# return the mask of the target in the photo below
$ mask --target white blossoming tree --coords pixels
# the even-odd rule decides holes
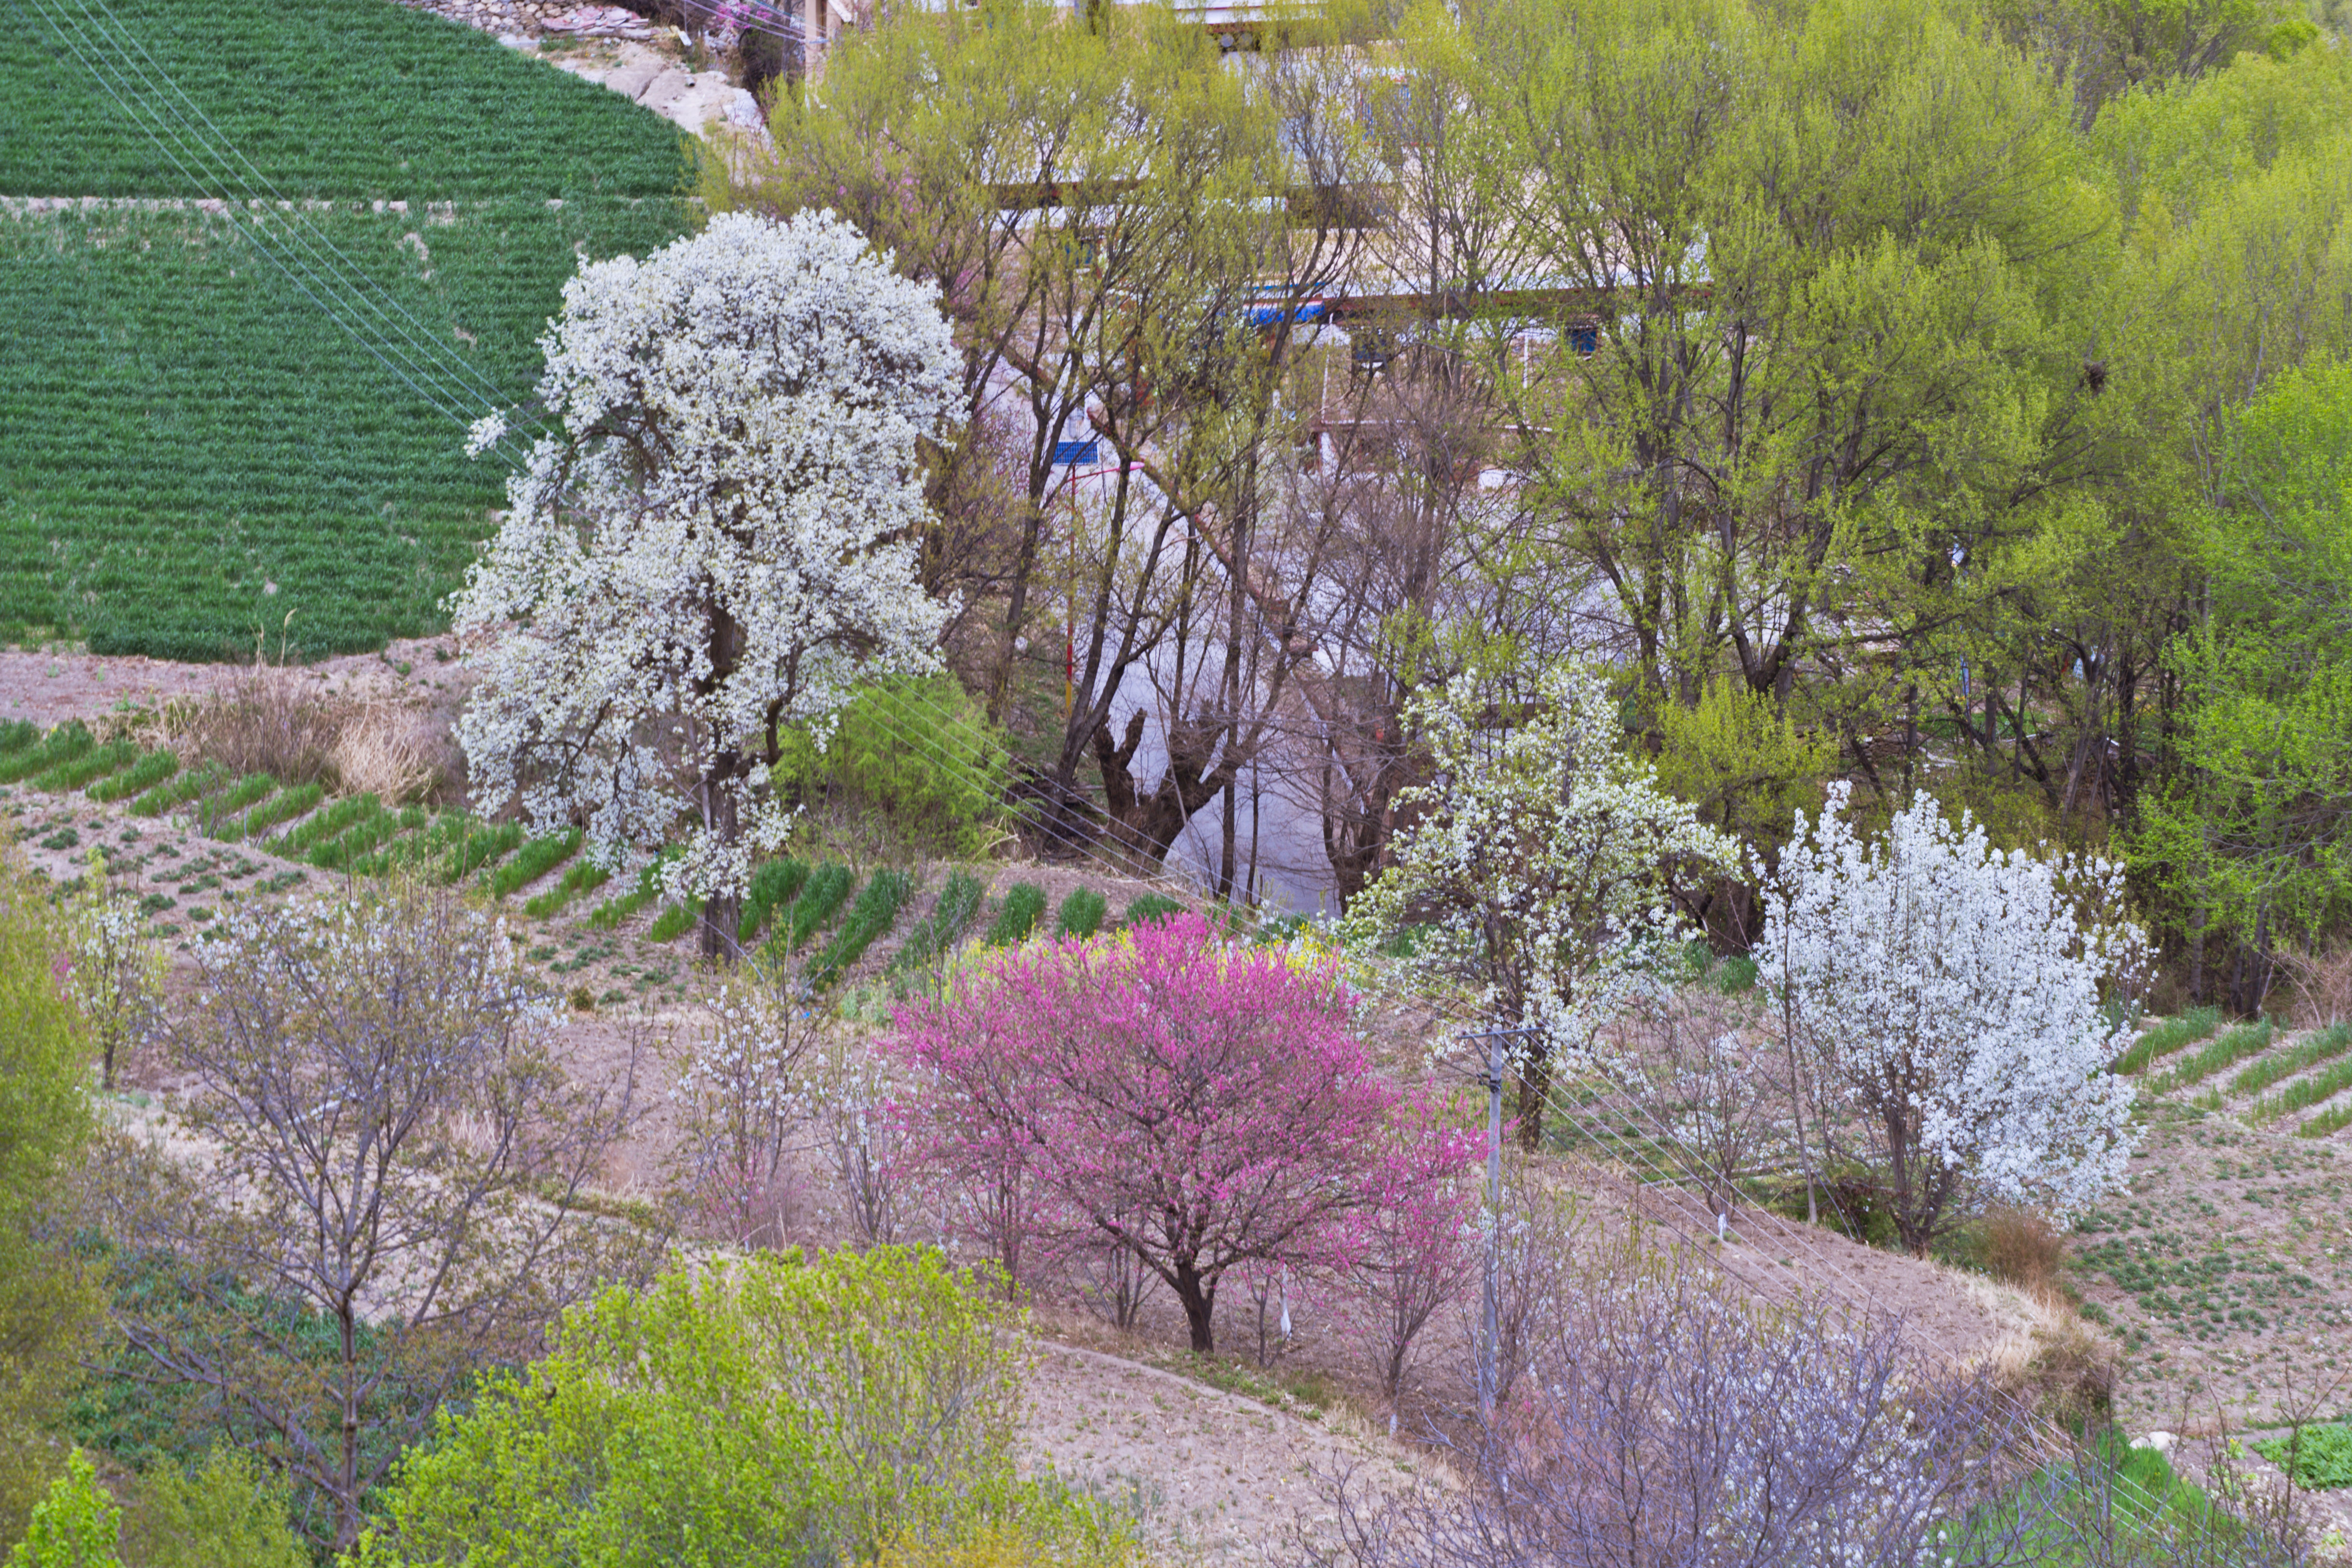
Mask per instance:
[[[782,844],[790,820],[766,785],[782,730],[831,713],[866,676],[929,668],[945,611],[917,584],[913,542],[925,512],[916,444],[943,427],[961,368],[932,288],[900,279],[839,218],[805,211],[784,223],[730,214],[640,262],[628,257],[583,267],[545,340],[540,397],[560,423],[509,483],[509,513],[453,605],[460,634],[491,634],[458,733],[483,809],[516,804],[532,825],[579,824],[600,864],[636,864],[684,832],[668,889],[704,899],[703,952],[726,952],[752,853]],[[495,417],[475,428],[477,452],[504,432]]]
[[[1849,786],[1837,784],[1810,833],[1803,816],[1768,896],[1759,964],[1815,1099],[1826,1147],[1871,1169],[1904,1244],[1919,1253],[1962,1215],[1971,1196],[2074,1207],[2122,1182],[2131,1145],[2132,1082],[2105,1069],[2131,1037],[2131,1026],[2102,1010],[2102,982],[2132,980],[2147,949],[2139,930],[2122,917],[2121,869],[2091,858],[2047,859],[1991,847],[1980,826],[1947,823],[1935,800],[1923,795],[1895,816],[1885,837],[1865,843],[1844,818]]]
[[[1344,929],[1350,947],[1385,946],[1424,987],[1467,994],[1481,1016],[1499,1026],[1532,1028],[1516,1051],[1519,1140],[1535,1147],[1556,1061],[1585,1053],[1597,1028],[1635,998],[1666,984],[1690,931],[1669,901],[1666,880],[1675,870],[1733,868],[1739,847],[1657,785],[1648,763],[1626,751],[1617,710],[1597,674],[1566,663],[1546,669],[1518,701],[1493,682],[1465,677],[1417,701],[1405,715],[1430,754],[1432,781],[1401,793],[1392,863],[1350,904]]]

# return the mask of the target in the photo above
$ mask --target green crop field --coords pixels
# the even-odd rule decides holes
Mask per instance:
[[[431,632],[503,494],[504,464],[465,457],[457,412],[527,399],[539,367],[536,342],[581,257],[646,252],[683,229],[681,141],[675,126],[461,26],[380,0],[161,5],[102,14],[151,83],[160,68],[199,106],[222,148],[234,143],[298,209],[121,201],[245,194],[183,174],[43,24],[56,5],[36,5],[0,46],[0,197],[101,196],[103,204],[0,203],[0,639],[85,639],[92,650],[201,659],[252,656],[257,635],[309,658]],[[321,301],[362,302],[374,350],[340,327]],[[436,363],[427,398],[395,370],[404,352]],[[461,376],[488,390],[467,404],[453,391]]]
[[[236,146],[285,198],[359,197],[435,201],[521,195],[539,197],[669,196],[680,187],[679,131],[607,90],[520,57],[481,32],[383,0],[147,0],[98,9],[94,0],[25,0],[0,36],[0,195],[234,197],[247,193],[191,177],[129,115],[152,110]],[[117,73],[118,89],[137,89],[127,110],[90,70],[89,59]],[[167,79],[191,100],[192,110],[163,87]]]

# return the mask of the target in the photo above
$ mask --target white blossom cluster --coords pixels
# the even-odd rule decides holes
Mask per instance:
[[[2131,1145],[2132,1081],[2105,1069],[2131,1037],[2131,1025],[2102,1010],[2101,982],[2137,963],[2145,942],[2128,922],[2080,912],[2086,891],[2096,906],[2115,907],[2118,872],[2101,860],[2053,861],[1991,847],[1980,825],[1951,826],[1925,795],[1895,816],[1884,840],[1866,844],[1843,818],[1850,786],[1836,784],[1820,820],[1785,852],[1758,949],[1763,981],[1790,1013],[1823,1085],[1883,1117],[1887,1104],[1911,1120],[1922,1153],[2001,1199],[2078,1207],[2123,1182]]]
[[[1687,929],[1667,897],[1664,877],[1675,868],[1729,868],[1739,860],[1739,847],[1658,785],[1647,762],[1625,751],[1617,710],[1595,672],[1566,663],[1545,670],[1517,721],[1506,721],[1491,684],[1463,677],[1411,706],[1406,723],[1420,728],[1435,768],[1433,781],[1401,793],[1392,864],[1350,907],[1346,928],[1351,943],[1405,936],[1412,945],[1403,965],[1431,983],[1466,985],[1482,1016],[1538,1028],[1550,1053],[1573,1058],[1586,1049],[1596,1028],[1638,995],[1658,991]]]
[[[926,515],[917,442],[941,431],[959,382],[960,362],[933,288],[899,278],[837,216],[804,212],[783,223],[730,214],[641,262],[627,256],[582,268],[548,336],[539,397],[561,422],[509,483],[509,514],[452,606],[459,633],[495,633],[458,731],[481,811],[517,802],[531,824],[583,823],[591,855],[607,868],[641,863],[685,817],[692,824],[667,876],[674,896],[740,892],[753,852],[781,845],[790,822],[764,787],[780,729],[834,710],[865,675],[928,669],[946,612],[917,583],[915,544]],[[472,433],[478,451],[504,433],[495,419]]]

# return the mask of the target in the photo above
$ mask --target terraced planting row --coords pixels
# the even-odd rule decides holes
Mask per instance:
[[[2341,1024],[2290,1037],[2267,1017],[2222,1028],[2219,1009],[2202,1006],[2150,1026],[2117,1060],[2116,1070],[2140,1078],[2147,1093],[2162,1096],[2197,1089],[2189,1101],[2200,1109],[2231,1111],[2251,1125],[2323,1139],[2352,1125],[2352,1026]]]
[[[466,814],[389,804],[370,794],[328,798],[319,783],[286,784],[264,773],[236,775],[207,763],[184,767],[172,753],[123,742],[103,743],[78,721],[44,732],[26,722],[0,723],[0,784],[121,805],[134,820],[175,816],[214,846],[203,868],[173,882],[200,893],[212,859],[242,844],[289,862],[333,873],[368,876],[404,868],[447,885],[469,877],[500,900],[520,895],[525,916],[544,922],[581,905],[612,880],[610,872],[582,857],[578,830],[530,838],[517,823],[485,823]],[[881,869],[863,880],[846,865],[780,858],[757,867],[743,909],[737,938],[781,961],[799,962],[813,991],[836,985],[917,905],[915,879],[903,870]],[[927,911],[910,926],[885,972],[901,988],[974,940],[991,947],[1017,944],[1035,935],[1088,938],[1106,928],[1109,903],[1101,891],[1082,885],[1066,893],[1048,923],[1046,893],[1034,883],[1013,880],[993,902],[975,872],[960,868],[948,875]],[[661,902],[661,862],[643,868],[625,890],[594,902],[581,923],[588,931],[610,931]],[[674,942],[694,930],[700,909],[692,903],[657,908],[644,940]],[[1165,917],[1186,906],[1148,892],[1130,901],[1118,923],[1130,925]],[[147,912],[160,919],[179,906],[172,897],[151,894]]]

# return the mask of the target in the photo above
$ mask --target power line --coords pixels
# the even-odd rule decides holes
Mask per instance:
[[[501,403],[500,389],[462,358],[431,338],[427,329],[408,310],[301,215],[299,204],[291,203],[225,134],[194,100],[182,89],[136,37],[110,8],[105,0],[74,0],[88,20],[93,5],[104,15],[117,35],[129,44],[168,90],[220,145],[215,155],[251,196],[257,195],[254,183],[257,182],[267,197],[290,208],[296,216],[289,226],[299,235],[307,228],[335,262],[347,268],[362,288],[373,289],[415,331],[412,332],[399,325],[383,305],[371,299],[362,299],[367,307],[424,355],[437,357],[457,388],[467,388],[469,378],[475,395],[495,408]],[[320,260],[320,265],[341,284],[342,280],[331,264]],[[186,114],[170,110],[186,126]],[[247,173],[239,175],[234,169],[240,163]],[[426,333],[427,341],[420,342],[416,333]],[[446,369],[449,364],[456,367],[454,374]],[[162,100],[168,110],[170,99]],[[142,80],[145,79],[145,70],[141,70]],[[204,142],[210,151],[213,143]]]

